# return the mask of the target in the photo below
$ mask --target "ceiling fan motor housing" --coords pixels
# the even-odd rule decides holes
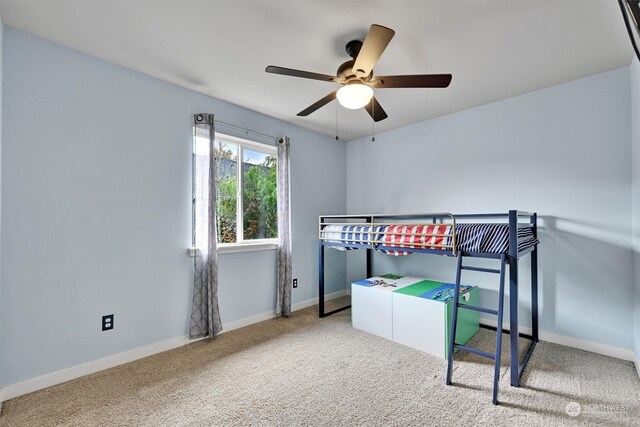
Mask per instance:
[[[350,60],[343,63],[338,67],[337,72],[337,77],[346,80],[350,77],[355,77],[352,68],[355,61],[354,60]]]
[[[353,70],[353,66],[357,57],[360,52],[363,42],[359,40],[352,40],[346,44],[345,50],[353,59],[345,62],[338,67],[337,74],[338,77],[346,81],[348,81],[356,79],[367,82],[370,80],[373,74],[373,69],[369,74],[369,75],[363,78],[358,78]]]
[[[357,80],[366,82],[370,81],[373,74],[373,69],[367,77],[361,78],[357,77],[353,71],[353,66],[356,60],[350,60],[345,62],[338,67],[337,73],[337,77],[338,77],[346,82],[357,79]]]

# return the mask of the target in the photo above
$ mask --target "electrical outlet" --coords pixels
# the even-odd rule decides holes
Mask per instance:
[[[296,278],[294,279],[293,280],[293,288],[297,288],[298,286],[298,279]]]
[[[110,330],[114,328],[114,316],[115,315],[111,314],[110,315],[106,315],[102,316],[102,331]]]

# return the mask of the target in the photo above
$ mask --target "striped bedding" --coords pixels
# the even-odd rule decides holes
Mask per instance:
[[[450,248],[444,248],[428,245],[452,245],[452,237],[434,236],[424,236],[419,234],[450,234],[452,227],[443,225],[396,225],[374,226],[374,233],[369,233],[371,226],[365,225],[352,226],[328,225],[322,229],[322,236],[331,243],[331,239],[343,239],[334,241],[347,246],[330,246],[339,250],[352,250],[358,248],[347,245],[351,244],[372,244],[377,249],[387,254],[395,256],[410,255],[412,251],[406,249],[435,249],[450,250]],[[494,253],[507,253],[509,248],[509,225],[504,223],[497,224],[491,223],[474,223],[472,224],[457,224],[456,229],[456,243],[457,249],[467,252]],[[518,228],[518,250],[522,251],[538,244],[531,227]],[[391,247],[403,250],[387,249]]]
[[[397,247],[405,249],[436,249],[449,250],[452,248],[444,248],[439,245],[452,245],[451,237],[437,236],[425,236],[420,234],[451,234],[451,227],[444,225],[392,225],[384,228],[386,233],[377,235],[377,241],[385,243],[379,243],[378,246],[393,247]],[[377,249],[389,255],[397,256],[410,255],[412,251],[405,251]],[[396,234],[386,234],[388,233],[398,233]],[[435,245],[433,246],[424,246],[426,245]]]
[[[457,231],[456,236],[458,250],[470,252],[497,253],[507,253],[509,249],[509,224],[460,224],[455,227]],[[518,252],[522,251],[538,244],[540,242],[534,237],[532,227],[518,228]]]
[[[352,226],[332,225],[326,225],[322,230],[322,236],[330,241],[336,239],[334,242],[344,244],[364,244],[371,243],[372,235],[368,232],[371,230],[371,226],[365,225]],[[332,248],[344,251],[358,249],[357,247],[341,246],[331,246]],[[374,226],[376,232],[384,231],[387,226]]]

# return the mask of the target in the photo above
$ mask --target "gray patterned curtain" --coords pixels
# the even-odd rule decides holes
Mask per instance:
[[[277,146],[277,199],[278,229],[278,277],[276,315],[288,317],[291,311],[292,269],[290,207],[289,170],[290,163],[289,154],[290,141],[288,137],[284,137],[279,140]]]
[[[208,137],[209,142],[208,147],[195,144],[196,148],[193,165],[194,170],[195,206],[195,243],[198,250],[195,259],[195,270],[192,309],[189,337],[192,339],[206,337],[212,338],[222,330],[218,304],[218,281],[217,238],[215,208],[216,193],[214,143],[215,137],[214,114],[194,114],[194,121],[196,135]],[[198,158],[208,159],[203,167]]]

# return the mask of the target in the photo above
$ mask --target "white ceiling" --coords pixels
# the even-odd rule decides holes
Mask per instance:
[[[452,73],[454,78],[448,89],[378,89],[375,94],[390,117],[376,124],[377,133],[627,65],[631,60],[632,52],[617,2],[613,0],[413,0],[362,1],[292,0],[208,0],[0,0],[0,14],[5,25],[26,31],[89,54],[159,78],[331,136],[335,135],[337,110],[341,139],[351,139],[370,134],[372,121],[364,110],[348,110],[331,103],[306,118],[296,117],[297,113],[337,87],[332,83],[266,74],[263,69],[270,64],[331,74],[348,58],[343,46],[352,38],[363,38],[372,22],[394,28],[396,34],[373,72],[379,75],[436,73]]]

